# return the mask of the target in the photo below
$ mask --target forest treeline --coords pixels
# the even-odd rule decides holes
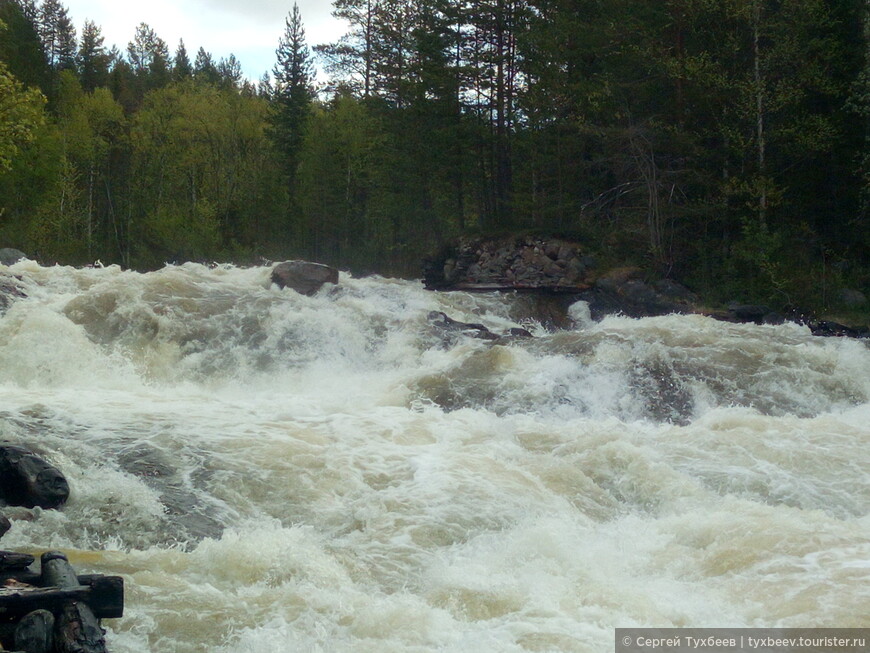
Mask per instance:
[[[147,25],[141,23],[124,51],[106,46],[99,26],[87,21],[78,32],[59,0],[0,0],[0,242],[52,261],[77,264],[98,261],[145,269],[170,261],[306,257],[355,270],[416,275],[421,257],[457,235],[530,231],[577,236],[602,255],[674,276],[714,299],[736,294],[788,304],[832,305],[837,287],[870,287],[870,2],[857,0],[335,0],[332,11],[350,26],[339,42],[309,46],[298,7],[288,13],[273,70],[256,83],[244,78],[234,55],[218,59],[201,48],[191,55],[182,40],[173,50]]]

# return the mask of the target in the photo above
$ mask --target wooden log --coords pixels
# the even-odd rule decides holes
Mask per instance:
[[[52,613],[44,609],[40,609],[27,614],[18,624],[14,633],[14,645],[16,649],[30,653],[49,653],[53,650],[54,638],[55,618]]]
[[[11,580],[25,584],[39,586],[41,582],[42,578],[41,574],[28,569],[20,570],[0,571],[0,587]],[[116,578],[120,580],[120,577],[115,577],[105,576],[101,574],[82,574],[77,576],[78,585],[91,586],[99,579],[104,578]]]
[[[64,601],[57,619],[55,636],[56,640],[56,650],[60,653],[106,653],[104,633],[96,616],[87,603],[69,599]],[[42,555],[41,560],[43,585],[57,585],[62,590],[79,587],[77,576],[63,553],[52,551]]]
[[[68,601],[84,602],[91,606],[96,618],[119,618],[123,611],[122,579],[115,577],[106,577],[108,582],[98,582],[94,585],[88,586],[78,585],[66,588],[50,587],[45,588],[31,587],[0,588],[0,620],[8,621],[17,619],[37,609],[44,608],[57,611]]]
[[[56,650],[60,653],[107,653],[104,634],[99,622],[94,616],[87,604],[76,602],[67,602],[58,617],[55,635],[56,643]]]

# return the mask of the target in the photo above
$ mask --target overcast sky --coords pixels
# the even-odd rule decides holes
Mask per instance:
[[[132,39],[137,25],[144,21],[167,43],[172,55],[181,37],[192,61],[200,45],[213,54],[215,61],[232,53],[240,60],[245,74],[255,81],[275,64],[275,51],[284,29],[284,21],[292,8],[293,0],[147,0],[143,2],[131,2],[127,0],[63,0],[79,33],[85,20],[92,20],[101,27],[107,48],[116,45],[123,51]],[[309,46],[336,40],[345,32],[345,25],[331,16],[332,3],[327,0],[298,0]]]

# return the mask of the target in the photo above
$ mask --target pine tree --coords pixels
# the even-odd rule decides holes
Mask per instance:
[[[163,87],[169,82],[170,72],[170,58],[167,44],[155,32],[152,28],[145,23],[140,23],[135,32],[134,39],[127,45],[127,54],[130,63],[139,78],[145,81],[145,90]]]
[[[375,36],[380,8],[380,0],[334,0],[333,16],[350,24],[352,30],[336,43],[316,46],[315,50],[326,62],[326,71],[340,79],[331,86],[351,87],[360,97],[367,98],[375,92],[374,83]]]
[[[76,33],[67,9],[57,0],[44,0],[39,13],[39,33],[49,65],[56,70],[73,69],[75,65],[76,47]]]

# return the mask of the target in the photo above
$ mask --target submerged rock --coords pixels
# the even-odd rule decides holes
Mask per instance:
[[[0,313],[3,313],[15,299],[23,298],[27,296],[21,288],[20,278],[4,272],[0,272]]]
[[[310,296],[315,294],[326,283],[338,284],[339,274],[337,269],[322,264],[303,261],[289,261],[275,265],[272,270],[271,281],[281,288],[290,288],[301,294]]]
[[[479,339],[488,340],[496,340],[500,337],[481,324],[473,323],[465,323],[452,319],[443,312],[435,311],[431,311],[428,315],[429,322],[439,331],[446,335],[453,334],[460,334]]]
[[[11,445],[1,445],[0,450],[0,499],[8,505],[28,507],[57,508],[65,503],[69,495],[69,486],[63,474],[56,468],[27,449]]]

